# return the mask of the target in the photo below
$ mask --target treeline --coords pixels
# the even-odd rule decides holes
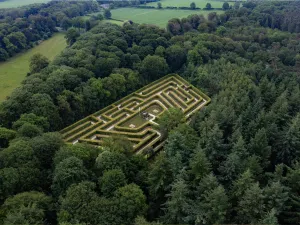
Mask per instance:
[[[140,87],[141,85],[161,77],[171,71],[175,71],[177,67],[171,58],[173,53],[168,49],[171,45],[170,41],[171,35],[162,29],[156,27],[132,25],[129,23],[122,28],[116,25],[106,24],[98,25],[89,32],[83,33],[80,37],[74,36],[68,32],[66,36],[67,40],[70,44],[74,43],[71,47],[66,49],[46,68],[37,65],[33,62],[32,68],[41,68],[33,71],[36,72],[25,79],[22,86],[14,92],[1,106],[1,124],[8,126],[12,126],[12,121],[16,121],[23,113],[37,113],[41,116],[46,117],[51,125],[50,130],[58,130],[72,123],[86,115],[88,115],[126,95]],[[21,103],[16,107],[19,108],[12,113],[10,107],[17,102]],[[44,60],[37,60],[36,64],[40,64]],[[166,49],[168,58],[164,59]],[[19,98],[24,99],[19,102]]]
[[[0,175],[0,222],[6,224],[127,224],[253,224],[298,224],[300,199],[300,151],[300,99],[299,76],[300,60],[298,38],[296,34],[263,27],[256,23],[260,17],[254,18],[252,13],[257,6],[250,10],[244,7],[231,11],[234,16],[210,14],[207,20],[197,14],[183,19],[172,19],[168,25],[168,32],[154,26],[125,23],[123,27],[110,24],[100,24],[75,39],[72,46],[68,48],[48,66],[40,66],[39,61],[31,63],[36,69],[11,96],[0,107]],[[164,150],[149,163],[140,155],[131,155],[132,145],[120,137],[107,138],[99,149],[79,144],[66,146],[59,135],[48,131],[56,131],[134,91],[141,86],[159,78],[170,72],[176,72],[213,98],[211,104],[195,116],[189,125],[183,123],[182,112],[175,110],[163,115],[159,123],[166,139]]]
[[[84,15],[93,12],[98,11],[98,7],[97,3],[90,1],[77,2],[61,1],[52,1],[46,4],[37,4],[14,9],[0,9],[0,61],[5,61],[10,57],[23,50],[28,49],[36,45],[39,41],[47,39],[52,36],[53,33],[57,31],[56,27],[65,27],[73,25],[71,24],[67,25],[70,19]]]
[[[227,3],[224,7],[225,2],[222,8],[228,10],[223,14],[217,14],[213,12],[208,15],[208,21],[206,18],[202,17],[194,22],[189,20],[195,18],[191,16],[187,18],[170,20],[167,27],[172,34],[181,34],[184,32],[195,30],[203,31],[207,32],[216,31],[217,27],[226,24],[227,27],[233,27],[247,25],[255,26],[258,24],[263,27],[267,27],[293,33],[300,33],[300,24],[298,18],[298,13],[300,9],[300,2],[265,2],[259,3],[251,1],[241,3],[236,1],[232,8]],[[207,3],[205,10],[211,9],[210,3]],[[199,25],[199,21],[204,21],[200,27]]]

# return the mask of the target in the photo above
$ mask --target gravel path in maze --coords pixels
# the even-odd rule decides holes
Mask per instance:
[[[144,153],[147,149],[152,148],[155,153],[162,148],[164,140],[161,139],[161,134],[156,128],[157,124],[156,119],[165,111],[172,107],[180,108],[184,113],[188,121],[194,113],[210,102],[210,98],[194,87],[177,75],[170,75],[148,85],[134,93],[99,111],[85,118],[66,128],[61,131],[65,141],[75,144],[80,142],[84,142],[95,145],[100,146],[104,138],[114,135],[119,135],[127,137],[132,143],[135,153]]]

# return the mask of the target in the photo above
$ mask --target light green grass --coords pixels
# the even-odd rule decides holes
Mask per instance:
[[[202,0],[161,0],[160,2],[162,5],[162,7],[170,6],[177,7],[190,7],[191,2],[195,2],[196,6],[197,7],[201,8],[201,9],[205,7],[207,3],[211,3],[212,7],[215,8],[220,8],[222,7],[224,2],[220,1]],[[147,6],[157,6],[157,2],[150,2],[152,3],[148,3]],[[233,5],[233,3],[228,1],[229,5]]]
[[[119,8],[117,9],[111,10],[112,16],[113,19],[124,20],[131,20],[136,23],[143,24],[143,23],[147,24],[151,24],[159,26],[163,28],[165,28],[168,21],[173,18],[181,18],[186,17],[192,14],[200,14],[206,16],[211,12],[216,12],[221,13],[224,11],[220,10],[209,11],[201,10],[179,10],[161,9],[163,10],[151,9],[129,8]]]
[[[8,1],[0,2],[0,8],[14,8],[26,5],[38,3],[45,3],[51,1],[49,0],[6,0]]]
[[[18,87],[29,71],[29,58],[36,53],[40,53],[42,54],[51,60],[63,50],[66,46],[66,42],[64,38],[64,33],[58,33],[49,39],[43,42],[39,45],[23,53],[21,53],[9,59],[8,61],[0,63],[0,102],[5,100],[6,96],[9,96],[12,91],[17,87]]]
[[[130,127],[131,123],[132,124],[136,127],[134,128],[137,128],[141,126],[147,122],[147,120],[146,120],[138,113],[130,119],[123,123],[121,126],[126,127]]]

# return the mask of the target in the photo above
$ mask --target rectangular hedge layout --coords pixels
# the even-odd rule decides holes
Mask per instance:
[[[61,132],[65,141],[72,144],[81,143],[88,143],[93,145],[100,146],[104,138],[114,135],[125,136],[132,144],[135,152],[139,154],[142,153],[148,155],[151,148],[151,154],[161,149],[163,145],[160,132],[155,129],[156,122],[160,115],[171,107],[176,107],[181,109],[189,121],[192,115],[210,102],[210,98],[179,76],[173,74],[164,77],[152,83],[129,95],[109,106],[65,128]]]

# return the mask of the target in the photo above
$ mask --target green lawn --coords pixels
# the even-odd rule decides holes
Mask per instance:
[[[39,3],[45,3],[51,1],[49,0],[7,0],[3,2],[0,2],[0,8],[13,8],[22,6],[30,4]]]
[[[204,8],[208,2],[211,3],[212,7],[215,8],[220,8],[222,7],[224,2],[220,1],[201,0],[200,0],[161,0],[162,7],[170,6],[179,7],[189,7],[192,2],[195,2],[196,6],[197,7]],[[157,2],[153,2],[146,4],[149,6],[157,6]],[[233,2],[229,2],[229,5],[233,5]]]
[[[41,53],[47,57],[51,60],[63,50],[66,46],[66,42],[64,38],[64,33],[58,33],[49,39],[43,42],[39,45],[23,53],[21,53],[9,59],[8,61],[0,63],[0,102],[4,100],[15,88],[19,86],[22,81],[26,76],[27,72],[29,72],[29,60],[32,55],[36,53]]]
[[[150,9],[130,8],[120,8],[112,10],[111,9],[112,17],[113,19],[126,20],[131,20],[134,22],[138,23],[143,24],[143,23],[152,24],[165,28],[168,21],[169,20],[173,18],[182,18],[192,14],[201,14],[205,16],[207,16],[210,12],[214,12],[212,11],[196,10],[176,10],[164,9],[160,10],[154,9]],[[221,13],[224,11],[220,10],[213,10],[216,12]]]

